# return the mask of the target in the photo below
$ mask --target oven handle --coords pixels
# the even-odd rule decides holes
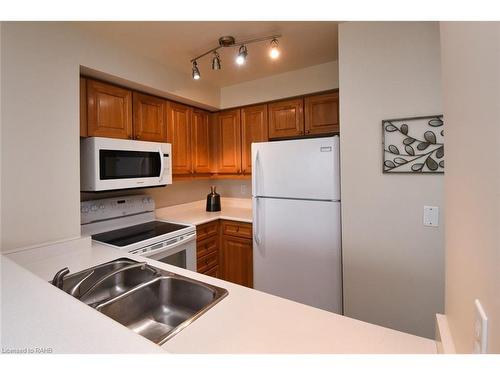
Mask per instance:
[[[164,247],[147,252],[142,253],[138,253],[132,252],[132,254],[139,255],[146,257],[157,254],[157,253],[168,250],[180,246],[189,242],[196,238],[196,232],[195,232],[184,239],[180,241]]]
[[[161,181],[163,175],[164,167],[163,153],[161,147],[159,147],[159,151],[158,149],[160,160],[160,169],[159,180]]]

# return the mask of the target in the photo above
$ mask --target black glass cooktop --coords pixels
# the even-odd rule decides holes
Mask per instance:
[[[184,225],[177,224],[159,221],[152,221],[137,225],[136,225],[98,234],[92,236],[92,239],[115,246],[122,247],[155,237],[173,232],[188,227]]]

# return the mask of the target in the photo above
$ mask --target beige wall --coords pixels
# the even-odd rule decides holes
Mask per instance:
[[[338,88],[338,63],[336,60],[326,63],[284,73],[225,87],[221,88],[221,108],[227,108],[290,97],[295,96]]]
[[[217,191],[222,197],[241,198],[251,198],[251,180],[227,179],[216,180],[208,179],[188,181],[176,181],[171,185],[164,187],[153,188],[141,190],[134,190],[115,192],[91,193],[81,193],[81,201],[86,200],[99,199],[124,195],[147,194],[153,196],[157,208],[170,206],[200,200],[204,200],[209,192],[212,185],[216,186]]]
[[[479,298],[489,319],[488,353],[500,353],[500,137],[500,23],[444,22],[441,27],[444,114],[447,122],[446,139],[446,172],[445,176],[446,214],[446,274],[445,311],[457,352],[468,353],[472,352],[474,319],[474,300]]]
[[[1,200],[2,250],[79,236],[80,232],[79,201],[79,83],[80,65],[169,93],[179,97],[187,97],[217,108],[219,101],[219,90],[199,83],[194,84],[190,76],[178,73],[112,45],[105,44],[102,40],[84,34],[76,27],[67,23],[27,23],[2,23],[1,44],[1,76],[2,120],[1,161],[2,175]]]
[[[340,111],[342,128],[341,141],[341,163],[344,287],[344,312],[348,316],[426,337],[434,337],[434,314],[443,311],[444,276],[443,271],[443,175],[382,175],[381,119],[437,114],[442,112],[441,93],[439,23],[413,22],[347,22],[339,25],[339,87],[341,94]],[[422,220],[424,205],[440,206],[440,227],[423,227]]]

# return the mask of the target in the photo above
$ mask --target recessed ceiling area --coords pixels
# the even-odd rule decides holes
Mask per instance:
[[[264,22],[244,21],[208,21],[200,22],[164,21],[160,22],[79,22],[77,26],[127,48],[132,52],[148,58],[160,64],[166,65],[190,75],[192,66],[190,60],[209,49],[217,46],[219,37],[226,35],[233,35],[237,41],[275,34],[281,34],[279,41],[281,56],[273,61],[269,56],[269,41],[249,44],[247,62],[240,67],[234,62],[239,48],[223,48],[218,51],[221,59],[222,69],[214,72],[211,68],[212,55],[208,55],[197,61],[201,76],[200,82],[205,82],[217,87],[223,87],[336,60],[338,56],[338,22],[326,21],[319,22],[269,21]]]

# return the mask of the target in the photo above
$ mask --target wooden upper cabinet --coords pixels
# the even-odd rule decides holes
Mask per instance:
[[[87,79],[87,120],[88,124],[87,131],[88,136],[94,136],[116,138],[132,138],[132,91],[93,80]]]
[[[305,133],[313,135],[320,134],[325,134],[339,132],[339,97],[338,92],[333,93],[311,96],[305,98]]]
[[[241,134],[240,113],[240,109],[223,111],[218,114],[218,132],[217,137],[218,159],[218,173],[227,174],[236,174],[241,173]]]
[[[80,77],[80,137],[87,137],[88,133],[87,124],[87,98],[86,83],[86,79],[82,77]]]
[[[164,113],[165,109],[165,100],[152,96],[134,92],[133,95],[133,126],[134,138],[138,140],[162,142],[166,142],[166,136],[167,132]]]
[[[192,113],[192,160],[194,173],[211,173],[210,162],[210,140],[209,115],[207,112],[196,109]]]
[[[269,139],[280,138],[288,138],[304,135],[303,101],[303,98],[295,99],[271,103],[268,105],[269,123]]]
[[[254,142],[264,142],[268,140],[268,118],[267,114],[268,110],[267,105],[257,105],[259,106],[246,107],[241,110],[241,121],[242,143],[242,172],[245,174],[250,174],[252,170],[251,144]]]
[[[191,148],[191,122],[192,110],[190,107],[176,103],[171,102],[167,102],[167,142],[172,143],[172,173],[175,175],[191,174],[193,171],[192,167]]]

